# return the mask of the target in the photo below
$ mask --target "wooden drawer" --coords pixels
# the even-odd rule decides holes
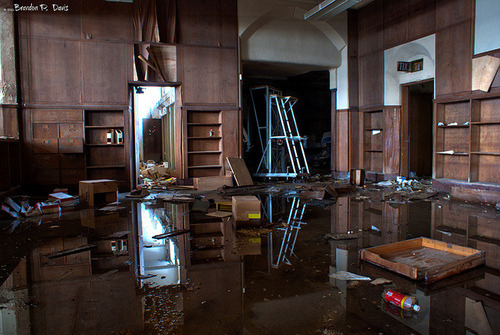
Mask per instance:
[[[73,169],[84,168],[85,164],[84,155],[80,154],[61,154],[59,158],[60,164],[61,169]]]
[[[54,169],[59,168],[59,156],[56,154],[37,154],[35,155],[34,156],[34,167],[35,169],[46,168]]]
[[[62,138],[83,138],[83,124],[81,123],[62,123],[60,124],[59,125],[59,137]]]
[[[62,153],[83,153],[83,139],[81,138],[60,138],[59,141],[59,152]]]
[[[74,184],[78,184],[80,180],[85,180],[85,169],[62,169],[61,172],[61,183],[64,185]]]
[[[58,134],[58,124],[52,123],[36,123],[34,124],[33,125],[33,138],[36,139],[55,139],[59,137]]]
[[[60,170],[58,169],[35,169],[32,174],[34,183],[40,185],[58,185],[60,182],[59,174]]]
[[[36,153],[57,153],[58,151],[58,140],[57,138],[55,139],[34,139],[32,143],[33,147],[33,152]]]
[[[83,122],[83,110],[32,110],[32,123],[43,122],[67,122],[78,121]]]

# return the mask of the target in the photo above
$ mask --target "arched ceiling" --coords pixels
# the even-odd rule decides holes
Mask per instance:
[[[306,11],[314,7],[319,2],[306,0],[300,1],[270,0],[266,1],[258,0],[238,0],[238,9],[239,32],[241,44],[241,58],[245,72],[249,71],[255,73],[262,72],[261,74],[289,76],[316,70],[325,70],[339,67],[341,59],[340,52],[346,45],[346,29],[342,29],[345,19],[345,13],[339,15],[330,22],[318,21],[305,21],[303,18]]]

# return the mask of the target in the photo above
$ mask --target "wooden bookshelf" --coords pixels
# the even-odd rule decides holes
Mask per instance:
[[[222,110],[206,110],[186,109],[187,132],[186,136],[187,142],[187,174],[188,178],[210,176],[217,176],[222,174],[223,170],[222,143]]]
[[[85,145],[86,169],[87,179],[111,179],[119,181],[123,184],[127,179],[125,144],[125,116],[123,110],[85,110]],[[107,143],[107,135],[108,131],[113,131],[113,139],[112,143]],[[121,131],[123,136],[119,142],[115,130]]]
[[[454,101],[438,102],[436,106],[435,151],[435,179],[443,178],[464,181],[490,183],[500,183],[500,141],[500,96],[474,96],[470,99],[462,99]],[[453,154],[442,153],[452,150]]]
[[[383,109],[377,109],[375,110],[369,110],[364,112],[363,119],[363,161],[365,170],[383,173],[384,147],[384,129]]]

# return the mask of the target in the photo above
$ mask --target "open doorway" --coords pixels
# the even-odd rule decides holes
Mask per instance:
[[[428,178],[432,176],[433,144],[433,110],[434,80],[420,82],[404,85],[402,98],[403,106],[403,124],[403,131],[402,138],[403,142],[402,149],[402,169],[401,174],[410,178]]]
[[[134,155],[136,169],[135,172],[135,183],[140,183],[139,179],[140,169],[148,165],[161,165],[171,170],[175,170],[175,144],[174,140],[175,136],[174,122],[175,100],[175,87],[165,86],[135,86],[133,92],[134,126],[134,136],[135,140]]]
[[[291,154],[288,154],[286,141],[276,139],[276,146],[272,146],[271,154],[267,151],[266,132],[266,122],[277,122],[272,129],[277,130],[281,124],[279,118],[272,120],[266,106],[266,87],[270,96],[276,95],[297,98],[296,102],[291,109],[300,135],[303,139],[302,144],[310,174],[330,174],[331,108],[331,96],[329,71],[325,70],[310,71],[289,65],[276,65],[248,62],[243,64],[242,103],[242,113],[245,145],[244,158],[251,173],[258,173],[261,177],[268,172],[266,161],[262,156],[269,155],[274,175],[282,173],[293,173]],[[295,147],[301,157],[302,147],[296,142]],[[291,129],[295,129],[290,117]],[[261,133],[259,137],[259,128],[264,128]],[[300,163],[306,166],[301,158]],[[284,120],[283,127],[287,124]]]

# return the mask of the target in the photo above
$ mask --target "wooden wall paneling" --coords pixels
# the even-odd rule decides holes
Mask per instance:
[[[122,41],[130,42],[133,40],[132,19],[132,15],[133,3],[121,3],[97,0],[83,0],[82,29],[82,39],[88,39],[99,40]]]
[[[384,49],[387,49],[405,42],[409,39],[407,37],[409,28],[407,19],[408,15],[407,6],[407,0],[384,0],[383,3],[384,8],[383,15],[383,27]]]
[[[212,48],[184,46],[182,54],[183,60],[183,105],[200,105],[237,106],[238,102],[237,49]]]
[[[359,154],[363,151],[362,139],[363,135],[362,118],[362,113],[359,112],[357,108],[350,108],[349,112],[350,130],[348,146],[349,144],[349,157],[350,161],[349,165],[349,169],[362,169],[362,155]]]
[[[359,10],[358,16],[359,22],[358,26],[359,50],[359,55],[362,55],[383,49],[383,43],[384,39],[383,32],[383,1],[374,1]]]
[[[474,0],[436,0],[436,29],[441,29],[443,28],[465,20],[471,19],[473,15],[474,4],[475,4]]]
[[[336,147],[337,155],[336,154],[337,159],[336,166],[338,171],[349,171],[350,164],[349,163],[349,135],[350,131],[349,122],[349,110],[337,110],[337,117],[336,121],[337,127],[336,135],[337,141]]]
[[[241,130],[239,118],[239,110],[224,110],[222,113],[222,141],[223,155],[222,159],[225,160],[225,157],[240,157],[240,152],[239,148],[240,146],[240,134]]]
[[[81,33],[82,5],[82,0],[68,0],[59,5],[68,5],[68,11],[58,12],[60,11],[53,11],[51,7],[47,12],[18,12],[18,17],[20,24],[20,34],[24,36],[50,38],[81,39]],[[21,1],[20,4],[24,3],[30,5],[31,1]],[[47,5],[52,7],[52,3]]]
[[[393,174],[399,174],[400,170],[400,137],[401,115],[401,109],[398,105],[393,107],[384,107],[384,112],[384,173]]]
[[[83,82],[83,102],[86,104],[111,104],[128,105],[128,90],[127,79],[129,71],[128,69],[133,63],[126,63],[126,52],[130,51],[133,46],[121,43],[97,42],[82,42]]]
[[[25,71],[30,71],[29,77],[23,76],[23,80],[28,80],[27,84],[28,88],[27,92],[30,97],[29,101],[33,103],[72,104],[77,105],[81,103],[81,71],[80,42],[76,41],[68,41],[44,39],[32,39],[29,43],[29,67],[22,70]]]
[[[179,18],[178,22],[179,34],[179,43],[184,44],[218,46],[220,39],[219,23],[218,25],[219,18],[217,12],[219,8],[219,1],[213,1],[209,2],[200,0],[192,0],[190,1],[182,1],[178,2],[178,8]]]
[[[228,1],[226,0],[219,0],[220,5],[220,9],[219,15],[221,15],[221,46],[236,47],[238,46],[238,39],[237,22],[238,18],[237,11],[237,1],[233,0]]]
[[[466,22],[436,33],[436,63],[435,74],[436,82],[435,86],[436,92],[436,97],[449,94],[464,92],[469,92],[471,88],[472,54],[472,43],[471,45],[472,32],[471,21]]]
[[[201,0],[192,0],[190,1],[182,1],[178,2],[178,8],[179,18],[178,22],[179,32],[179,43],[193,45],[218,46],[222,46],[237,47],[237,28],[236,24],[237,18],[237,12],[236,8],[237,4],[236,0],[217,0],[208,2]]]
[[[383,51],[378,52],[359,57],[359,85],[360,107],[363,107],[379,105],[383,105],[384,95],[384,59]]]
[[[400,160],[400,176],[408,177],[409,173],[409,86],[401,86],[401,127]]]
[[[407,0],[407,12],[408,10],[407,22],[408,26],[407,31],[407,40],[409,41],[417,39],[421,37],[429,35],[434,33],[436,28],[436,0]]]

